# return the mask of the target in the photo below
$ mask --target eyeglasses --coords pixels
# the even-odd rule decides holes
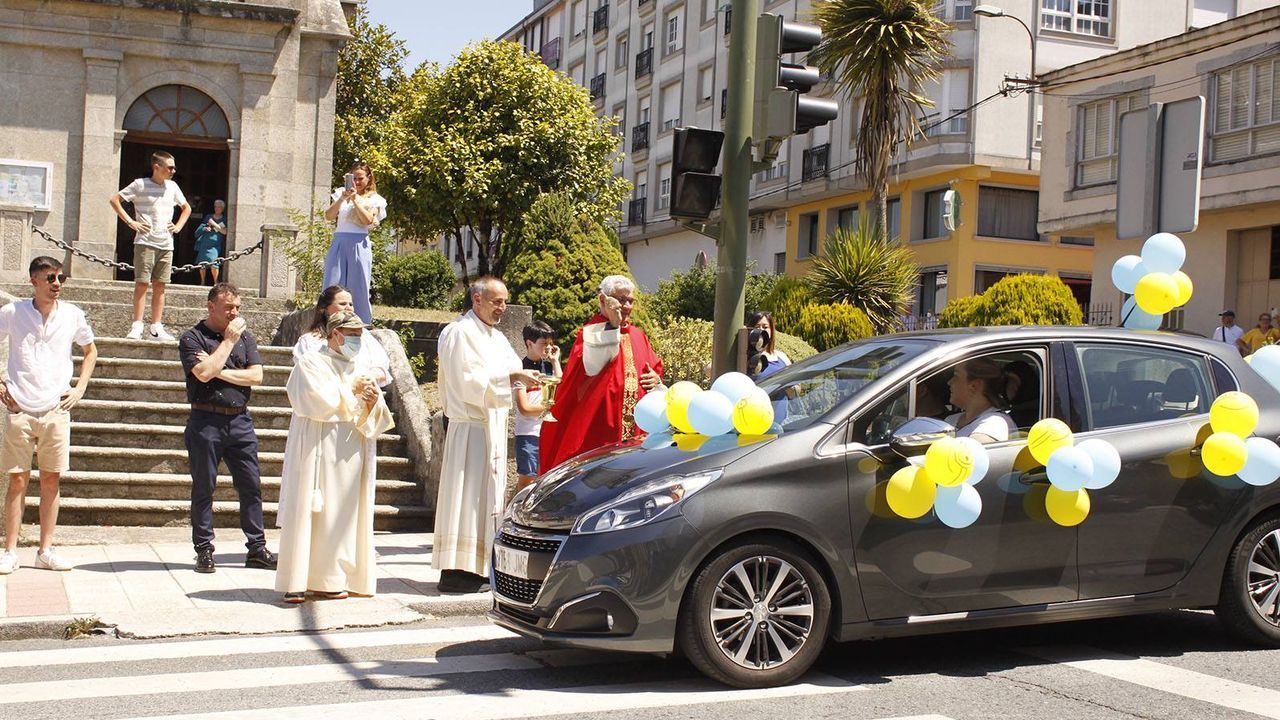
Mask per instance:
[[[55,279],[59,283],[65,283],[68,278],[68,275],[59,273],[50,273],[45,276],[46,281],[50,284],[54,283]]]

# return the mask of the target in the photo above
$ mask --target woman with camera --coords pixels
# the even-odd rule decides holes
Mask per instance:
[[[765,311],[757,311],[749,314],[746,325],[752,329],[749,336],[749,340],[752,353],[759,352],[751,358],[754,362],[749,361],[749,373],[754,380],[758,381],[792,364],[791,360],[784,351],[776,349],[776,334],[772,313]]]
[[[333,193],[330,206],[324,211],[325,220],[337,223],[333,239],[325,260],[323,286],[344,285],[353,297],[355,313],[366,323],[373,321],[370,296],[371,280],[372,252],[369,236],[370,229],[386,218],[386,200],[376,192],[376,182],[372,171],[367,163],[355,162],[344,177],[344,186]]]

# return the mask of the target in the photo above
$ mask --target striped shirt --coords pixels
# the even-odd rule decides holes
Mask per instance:
[[[187,200],[176,183],[167,179],[160,185],[146,177],[137,179],[118,192],[122,200],[133,204],[135,220],[150,226],[150,231],[137,233],[134,243],[169,251],[173,250],[173,235],[168,229],[168,225],[174,222],[174,209],[187,204]]]

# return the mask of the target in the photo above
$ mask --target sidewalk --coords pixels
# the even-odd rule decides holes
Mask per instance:
[[[77,566],[70,573],[34,569],[35,547],[19,548],[20,569],[0,579],[0,639],[58,635],[72,619],[96,617],[103,625],[114,626],[122,637],[148,638],[206,634],[251,634],[409,623],[429,617],[484,613],[491,605],[490,594],[442,595],[436,589],[439,573],[430,568],[431,533],[379,533],[374,537],[379,555],[377,597],[286,605],[274,587],[274,571],[244,568],[243,537],[237,529],[218,529],[216,542],[218,568],[214,574],[195,574],[189,528],[95,528],[59,527],[55,545],[60,555]],[[268,533],[268,548],[278,548],[278,530]]]

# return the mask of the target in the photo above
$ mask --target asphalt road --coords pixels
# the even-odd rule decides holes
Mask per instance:
[[[891,718],[968,719],[991,718],[1280,718],[1280,650],[1247,647],[1226,636],[1209,612],[1177,612],[1150,616],[1010,630],[835,645],[827,649],[812,673],[792,687],[759,691],[732,690],[704,680],[682,660],[543,647],[472,618],[368,630],[288,635],[143,642],[108,638],[0,642],[0,717],[29,719],[124,718],[215,713],[222,718],[432,718],[436,720],[506,720],[526,717],[654,720],[660,718],[837,718],[844,720]]]

